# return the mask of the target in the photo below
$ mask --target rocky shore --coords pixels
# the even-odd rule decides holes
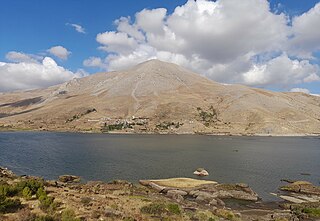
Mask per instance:
[[[68,175],[60,176],[58,180],[49,181],[38,177],[24,176],[18,176],[9,170],[0,166],[0,221],[42,221],[113,220],[139,221],[148,220],[200,220],[246,220],[250,221],[257,220],[291,221],[308,220],[320,220],[320,187],[304,181],[291,181],[286,185],[279,188],[277,195],[283,201],[264,203],[259,197],[247,184],[240,183],[234,184],[222,184],[217,182],[186,178],[177,178],[157,180],[140,180],[139,184],[133,184],[126,181],[116,180],[108,183],[99,181],[92,181],[85,183],[80,183],[80,177]]]

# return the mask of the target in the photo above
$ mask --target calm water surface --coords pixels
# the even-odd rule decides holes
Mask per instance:
[[[78,175],[87,180],[98,180],[109,181],[115,179],[123,179],[135,182],[141,179],[180,177],[193,177],[192,172],[199,167],[205,167],[211,175],[204,179],[211,179],[220,182],[242,182],[247,183],[265,200],[271,200],[275,199],[268,193],[277,191],[277,187],[281,184],[280,180],[284,178],[310,181],[318,185],[320,181],[320,139],[304,137],[239,137],[180,135],[125,135],[54,133],[40,132],[1,132],[0,137],[0,165],[8,167],[18,174],[24,174],[42,176],[47,179],[56,179],[59,175],[66,174]],[[309,173],[310,175],[301,175],[301,173]]]

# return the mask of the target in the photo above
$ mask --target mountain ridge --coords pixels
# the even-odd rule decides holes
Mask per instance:
[[[138,133],[191,133],[249,135],[257,134],[264,135],[320,135],[320,98],[302,93],[291,93],[275,92],[239,85],[226,85],[215,82],[181,67],[177,65],[156,60],[150,60],[126,70],[103,73],[99,73],[46,88],[20,92],[15,92],[0,94],[0,128],[7,129],[19,129],[65,131],[100,131]]]

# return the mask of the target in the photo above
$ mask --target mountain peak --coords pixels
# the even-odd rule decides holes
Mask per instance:
[[[174,69],[173,68],[177,69],[180,68],[179,66],[173,63],[171,63],[163,61],[156,59],[152,59],[141,63],[134,67],[132,68],[135,69],[146,69],[148,70],[153,69],[151,70],[157,69],[170,68]]]
[[[140,65],[155,65],[159,64],[163,65],[168,64],[173,64],[173,63],[162,61],[158,59],[152,59],[148,60],[139,64]]]

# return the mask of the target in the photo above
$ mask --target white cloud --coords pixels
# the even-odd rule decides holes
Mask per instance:
[[[76,77],[81,77],[87,74],[83,70],[79,70],[76,74],[58,65],[53,59],[49,57],[45,57],[41,63],[27,62],[14,63],[10,63],[0,62],[0,91],[22,90],[27,89],[32,89],[46,87],[58,84],[72,79]]]
[[[103,62],[101,58],[97,57],[91,57],[83,61],[83,65],[86,67],[91,67],[106,68],[106,64]]]
[[[96,39],[99,43],[104,45],[99,48],[101,49],[110,52],[114,52],[123,54],[127,54],[133,51],[138,45],[137,41],[132,37],[130,37],[127,33],[121,32],[104,32],[106,33],[102,33],[98,34]]]
[[[163,8],[157,8],[159,9],[155,9],[151,10],[145,9],[140,12],[136,14],[136,22],[138,27],[148,34],[163,34],[164,22],[164,18],[165,20],[167,10]]]
[[[39,59],[42,59],[42,56],[32,55],[23,53],[21,52],[11,51],[6,54],[6,59],[12,62],[24,62],[33,63],[37,63]]]
[[[294,17],[292,23],[292,28],[293,36],[289,42],[289,50],[295,55],[299,56],[303,58],[311,58],[313,57],[312,53],[320,50],[320,30],[319,26],[320,22],[320,3],[317,3],[314,7],[307,12],[299,16]]]
[[[150,59],[157,58],[156,54],[156,50],[152,47],[146,45],[140,44],[133,52],[126,55],[116,55],[112,54],[108,56],[107,55],[106,61],[108,65],[108,69],[109,71],[118,70],[122,70],[143,62]]]
[[[139,41],[144,41],[145,39],[144,35],[143,34],[139,29],[136,24],[130,24],[130,17],[126,18],[127,17],[121,17],[121,18],[115,21],[115,23],[117,26],[117,31],[120,32],[126,33],[130,36],[138,40]]]
[[[66,25],[72,26],[77,32],[85,34],[87,32],[85,30],[81,25],[72,23],[70,24],[71,23],[66,23]]]
[[[179,45],[178,52],[188,55],[197,54],[202,58],[214,63],[231,61],[250,52],[257,53],[268,51],[279,50],[283,42],[285,42],[287,34],[286,18],[283,14],[277,15],[270,12],[268,1],[252,0],[241,1],[241,5],[238,0],[220,0],[215,2],[211,1],[201,0],[199,1],[188,1],[185,5],[176,8],[173,14],[168,16],[167,27],[175,34],[175,38],[185,43]]]
[[[294,59],[293,55],[301,54],[309,55],[320,46],[319,29],[315,28],[319,22],[319,13],[320,3],[308,12],[294,18],[291,26],[288,18],[285,14],[273,13],[267,0],[243,0],[240,5],[238,0],[219,0],[215,1],[203,0],[190,0],[185,4],[176,8],[173,13],[168,14],[166,9],[161,8],[155,9],[145,9],[135,15],[134,19],[122,17],[115,21],[118,31],[108,31],[97,35],[97,42],[101,44],[100,48],[109,53],[105,58],[99,60],[95,58],[95,62],[102,62],[104,67],[109,70],[116,70],[123,69],[147,60],[156,58],[162,60],[179,64],[204,75],[214,80],[227,83],[242,83],[255,86],[265,86],[276,85],[280,87],[306,82],[320,81],[319,66],[309,61],[310,56],[300,56]],[[86,64],[93,64],[93,60],[89,58]]]
[[[300,92],[308,94],[310,94],[310,91],[308,89],[304,88],[293,88],[289,91],[292,92]]]
[[[61,46],[54,46],[47,50],[47,52],[48,52],[53,55],[61,59],[66,60],[68,59],[68,56],[72,53],[65,48]]]
[[[319,81],[320,77],[316,74],[319,73],[319,69],[317,66],[310,64],[308,60],[291,60],[285,53],[263,64],[254,64],[250,70],[242,75],[244,83],[250,85],[275,85],[279,84],[287,86],[288,85],[296,84],[315,81]]]

